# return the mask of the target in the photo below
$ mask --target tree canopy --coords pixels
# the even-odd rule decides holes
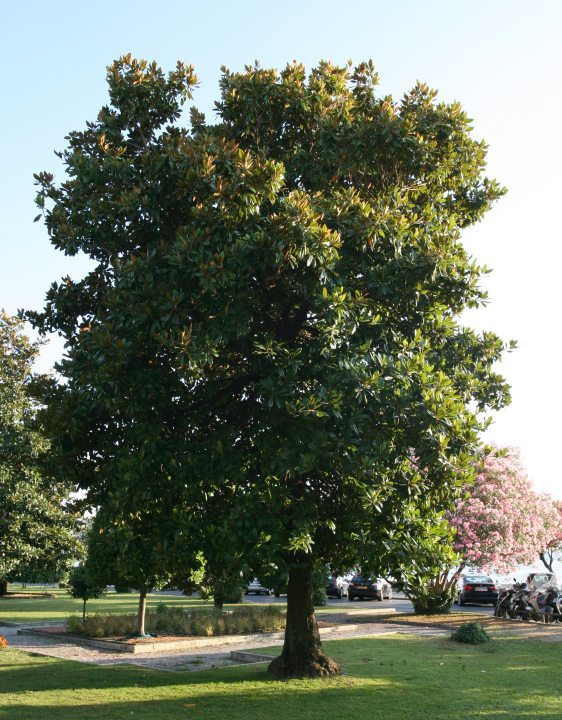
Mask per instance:
[[[36,418],[46,378],[34,373],[32,367],[40,348],[40,343],[31,341],[23,332],[23,322],[2,312],[0,316],[0,586],[4,592],[8,581],[54,582],[70,569],[75,558],[80,556],[83,548],[78,536],[79,518],[65,504],[73,485],[64,477],[47,475],[40,470],[40,458],[48,449],[48,443]]]
[[[65,379],[51,394],[45,419],[54,439],[54,460],[86,490],[93,505],[116,502],[134,518],[162,502],[161,530],[153,538],[170,561],[179,552],[187,569],[198,551],[227,577],[248,576],[263,566],[289,571],[288,622],[284,653],[270,668],[283,674],[337,673],[337,666],[322,653],[312,610],[312,560],[330,561],[334,569],[359,563],[377,571],[382,538],[397,537],[407,512],[449,507],[470,472],[470,458],[483,425],[477,413],[509,402],[509,386],[491,369],[506,347],[493,333],[478,335],[458,322],[463,310],[487,301],[477,282],[484,272],[468,255],[460,240],[460,231],[478,221],[505,190],[484,176],[486,144],[470,138],[471,122],[459,104],[437,103],[435,91],[420,83],[400,101],[376,95],[377,76],[371,63],[341,67],[324,62],[308,74],[295,62],[281,72],[252,66],[237,74],[223,68],[215,125],[193,108],[190,128],[179,127],[180,107],[197,83],[193,68],[180,64],[166,76],[157,66],[125,56],[108,68],[110,102],[84,130],[70,133],[62,158],[69,178],[58,186],[49,172],[37,175],[38,199],[53,245],[68,254],[87,253],[98,265],[85,279],[52,284],[44,312],[27,314],[38,329],[63,333],[69,352],[57,369]]]

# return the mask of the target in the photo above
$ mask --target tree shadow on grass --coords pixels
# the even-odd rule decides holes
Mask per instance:
[[[555,648],[505,641],[491,647],[462,646],[445,639],[430,639],[403,635],[394,637],[351,639],[325,642],[326,651],[342,665],[344,676],[325,680],[279,680],[267,674],[266,664],[227,668],[190,673],[169,673],[131,665],[104,667],[29,655],[15,651],[0,655],[1,719],[21,720],[35,717],[80,720],[87,717],[99,720],[128,717],[159,720],[205,716],[230,720],[274,717],[278,720],[336,717],[383,718],[387,720],[456,720],[467,717],[493,717],[517,720],[560,718],[562,711],[558,685],[562,663]]]

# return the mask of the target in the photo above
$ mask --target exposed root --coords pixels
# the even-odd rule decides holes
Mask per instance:
[[[294,677],[295,678],[314,678],[327,677],[341,674],[341,670],[337,663],[322,652],[314,653],[314,657],[302,658],[304,659],[293,658],[289,659],[283,654],[273,660],[268,667],[268,672],[284,678]]]

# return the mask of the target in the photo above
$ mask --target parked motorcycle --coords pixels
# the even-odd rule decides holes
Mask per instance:
[[[562,599],[558,582],[555,575],[551,573],[532,573],[528,579],[528,592],[525,599],[526,603],[525,609],[529,615],[530,619],[540,622],[556,622],[561,620],[561,613]]]
[[[514,584],[510,586],[501,586],[494,612],[494,616],[525,621],[552,622],[562,622],[562,597],[556,576],[551,573],[533,573],[528,576],[526,583],[519,583],[514,579]]]
[[[494,616],[509,619],[516,619],[519,615],[518,611],[525,608],[526,603],[524,599],[527,592],[527,583],[519,583],[514,579],[514,585],[500,585],[498,599],[495,606],[494,612]]]

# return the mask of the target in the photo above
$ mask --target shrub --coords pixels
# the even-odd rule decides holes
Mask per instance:
[[[244,596],[244,591],[241,587],[237,586],[232,586],[225,592],[224,597],[224,603],[229,604],[237,604],[243,602]]]
[[[116,594],[117,593],[130,593],[132,592],[132,588],[125,584],[121,584],[117,582],[116,582],[115,586],[114,584]]]
[[[0,635],[0,650],[1,650],[7,647],[8,644],[7,639]]]
[[[462,625],[451,635],[451,639],[457,642],[476,645],[477,644],[483,644],[491,641],[491,637],[477,622],[470,622]]]
[[[285,628],[286,613],[274,605],[242,607],[225,612],[198,609],[194,610],[185,609],[180,606],[168,606],[161,601],[153,610],[147,611],[145,623],[146,633],[156,634],[210,636],[281,630]],[[120,637],[132,635],[136,628],[136,613],[128,614],[97,614],[88,616],[83,623],[77,615],[68,616],[66,622],[68,632],[96,638],[107,637]]]
[[[312,576],[313,596],[313,602],[314,606],[324,606],[328,604],[328,599],[326,591],[326,587],[331,575],[330,569],[328,565],[323,563],[316,563],[313,568]]]
[[[415,597],[411,597],[414,608],[415,615],[432,615],[449,613],[455,599],[456,593],[456,586],[446,589],[441,592],[435,592],[435,588],[432,587],[426,588],[426,592]]]

